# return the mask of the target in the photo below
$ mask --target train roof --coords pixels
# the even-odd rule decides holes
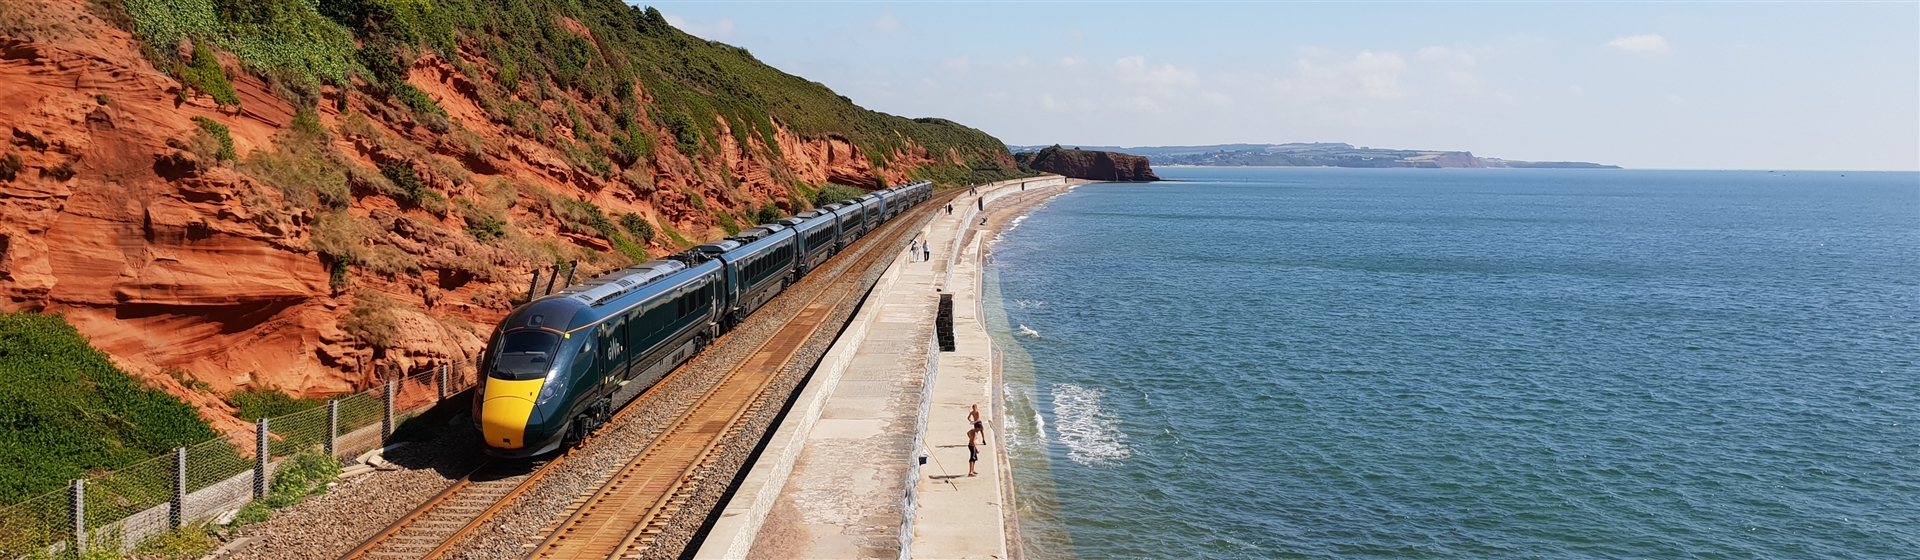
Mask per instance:
[[[718,269],[718,262],[690,263],[675,259],[660,259],[620,269],[568,287],[514,310],[502,321],[501,329],[539,328],[567,332],[592,324],[606,316],[624,309],[662,290],[677,286]]]
[[[575,286],[570,286],[558,293],[590,306],[598,306],[618,296],[690,268],[686,263],[680,261],[661,259],[622,269]]]

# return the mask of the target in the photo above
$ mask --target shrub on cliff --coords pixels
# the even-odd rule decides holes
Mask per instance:
[[[0,387],[0,447],[0,505],[64,487],[69,479],[85,477],[88,472],[111,471],[161,454],[175,447],[201,442],[218,436],[188,403],[146,385],[114,366],[104,353],[92,347],[60,314],[0,313]]]
[[[650,243],[653,239],[655,235],[654,228],[642,217],[636,214],[629,213],[620,215],[620,223],[627,231],[638,238],[644,243]]]
[[[347,314],[339,318],[338,325],[341,330],[372,347],[380,349],[391,348],[400,340],[399,323],[394,311],[399,305],[378,292],[363,290],[355,293],[354,302]]]
[[[777,221],[786,217],[773,202],[768,202],[761,206],[754,212],[753,219],[756,225],[769,223]]]
[[[814,194],[812,202],[815,207],[848,199],[856,198],[865,194],[865,191],[855,187],[829,183]]]
[[[0,182],[7,182],[12,181],[25,166],[23,161],[16,153],[7,153],[4,159],[0,159]]]
[[[311,118],[311,111],[303,111],[286,132],[281,134],[273,151],[258,150],[251,153],[237,169],[280,190],[288,203],[300,208],[313,209],[318,207],[344,209],[352,202],[348,170],[352,165],[344,163],[326,142],[326,132],[317,123],[303,124],[303,118]]]
[[[193,47],[191,62],[177,71],[178,76],[185,87],[180,93],[182,101],[187,98],[187,88],[199,91],[212,97],[219,105],[236,106],[240,105],[240,100],[229,79],[213,54],[202,41],[197,39],[192,42]]]
[[[417,171],[410,165],[400,162],[388,162],[379,166],[382,175],[390,181],[398,190],[403,201],[436,214],[445,215],[448,210],[448,203],[444,195],[430,189]]]
[[[322,81],[339,81],[353,65],[353,39],[346,29],[320,15],[308,0],[121,0],[134,32],[155,52],[168,52],[182,39],[207,42],[233,53],[246,65],[263,73],[275,73],[299,82],[301,87],[312,87]],[[199,66],[200,48],[196,45],[195,66]]]
[[[237,156],[235,152],[233,140],[230,133],[230,129],[225,125],[206,117],[196,115],[193,119],[202,131],[211,137],[217,143],[217,150],[214,156],[220,160],[236,160]]]

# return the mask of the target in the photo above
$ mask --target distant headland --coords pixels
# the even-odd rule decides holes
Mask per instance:
[[[1288,143],[1284,144],[1228,144],[1195,146],[1126,147],[1100,146],[1078,146],[1085,151],[1115,152],[1143,156],[1158,165],[1382,168],[1544,168],[1619,169],[1619,166],[1585,162],[1551,161],[1525,161],[1478,157],[1463,151],[1407,150],[1358,147],[1344,143]],[[1046,146],[1009,146],[1014,153],[1039,151]]]
[[[1052,145],[1033,151],[1020,151],[1013,156],[1017,164],[1036,171],[1059,174],[1070,178],[1102,181],[1139,182],[1160,180],[1151,169],[1148,158],[1136,155],[1106,151],[1074,149],[1065,149],[1058,145]]]

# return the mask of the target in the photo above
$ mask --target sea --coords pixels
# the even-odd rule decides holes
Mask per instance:
[[[983,304],[1004,365],[1007,430],[1025,555],[1033,559],[1080,558],[1920,558],[1920,174],[1855,172],[1169,168],[1162,183],[1083,185],[1025,212],[991,247]]]

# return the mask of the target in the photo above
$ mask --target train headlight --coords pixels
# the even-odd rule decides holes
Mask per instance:
[[[543,405],[551,399],[558,395],[562,394],[566,391],[567,377],[559,368],[557,368],[549,373],[535,402],[536,405]]]

